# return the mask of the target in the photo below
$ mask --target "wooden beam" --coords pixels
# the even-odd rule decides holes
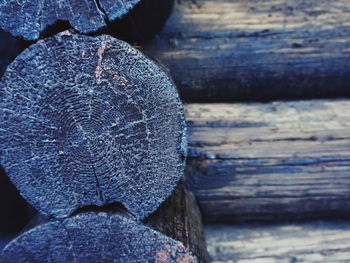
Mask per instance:
[[[1,152],[0,161],[11,180],[25,198],[29,202],[43,214],[55,217],[67,217],[79,208],[92,205],[102,206],[114,202],[120,202],[137,218],[142,219],[152,213],[172,192],[183,175],[185,166],[186,138],[183,108],[174,85],[168,76],[156,65],[127,43],[108,36],[88,37],[66,31],[58,35],[40,41],[24,51],[7,69],[0,84],[0,130]]]
[[[81,34],[93,34],[100,33],[106,30],[115,35],[119,36],[120,32],[124,37],[125,35],[132,41],[140,42],[151,39],[161,28],[169,15],[173,5],[173,0],[120,0],[116,1],[102,0],[85,0],[75,1],[71,0],[53,1],[29,0],[5,0],[0,2],[0,27],[15,36],[21,37],[27,40],[35,40],[52,35],[72,27]],[[135,30],[140,34],[135,36]],[[126,15],[132,12],[128,17]]]
[[[349,252],[350,248],[349,242],[350,238],[350,225],[348,221],[313,221],[309,222],[297,223],[269,224],[265,225],[257,224],[223,225],[209,225],[204,229],[208,240],[208,249],[213,259],[212,263],[229,263],[233,262],[238,263],[293,263],[297,262],[318,263],[330,262],[337,263],[341,263],[350,261],[350,256]]]
[[[5,247],[0,258],[1,262],[5,263],[16,262],[20,263],[31,262],[118,262],[122,263],[127,262],[133,263],[144,262],[167,263],[198,263],[197,259],[182,243],[157,232],[148,227],[141,224],[126,215],[103,212],[89,212],[79,214],[61,221],[53,221],[36,227],[22,234]]]
[[[156,230],[172,238],[181,242],[192,251],[191,252],[199,258],[202,263],[210,262],[210,259],[207,250],[203,229],[201,213],[194,197],[192,193],[189,191],[184,183],[180,183],[171,196],[146,220],[146,224]]]
[[[182,0],[176,2],[175,10],[161,33],[143,50],[166,66],[178,86],[182,98],[189,102],[222,102],[305,98],[349,96],[350,70],[350,51],[349,47],[350,27],[350,3],[346,0],[337,0],[333,1],[323,0],[296,1],[274,0],[262,1],[258,0]]]
[[[189,159],[187,167],[187,173],[191,181],[191,186],[202,210],[204,221],[231,222],[245,220],[266,220],[349,217],[350,213],[350,139],[349,135],[350,123],[350,100],[313,100],[308,101],[277,102],[262,104],[257,103],[227,104],[188,104],[186,108],[190,134],[189,141]]]

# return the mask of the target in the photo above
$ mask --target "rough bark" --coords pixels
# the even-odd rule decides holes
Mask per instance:
[[[120,202],[138,218],[142,219],[155,210],[170,194],[183,174],[186,145],[185,124],[182,106],[175,87],[166,74],[138,51],[122,41],[106,36],[95,38],[77,35],[67,31],[54,37],[39,41],[23,52],[8,68],[2,79],[0,86],[0,141],[2,146],[0,160],[6,172],[24,197],[43,214],[58,217],[66,217],[80,207]]]
[[[125,216],[103,212],[97,213],[90,212],[80,214],[62,221],[55,221],[38,226],[24,233],[15,239],[8,245],[4,249],[0,261],[4,263],[16,262],[20,263],[31,262],[84,262],[88,263],[99,262],[119,262],[123,263],[127,262],[134,263],[140,262],[171,263],[194,263],[198,261],[184,245],[180,242],[167,237]]]
[[[350,70],[349,56],[350,18],[350,2],[346,0],[299,0],[295,1],[275,0],[182,0],[177,2],[175,9],[161,34],[149,45],[145,47],[145,51],[167,66],[179,89],[181,97],[189,102],[201,102],[206,101],[219,102],[304,98],[349,96]]]
[[[155,34],[161,27],[168,16],[174,0],[120,0],[116,1],[104,0],[65,0],[61,1],[41,0],[5,0],[0,3],[0,27],[14,35],[22,37],[27,40],[34,40],[46,36],[53,30],[56,34],[61,27],[66,29],[71,25],[74,29],[83,34],[88,34],[95,33],[108,27],[113,33],[119,35],[115,29],[120,29],[120,26],[114,28],[116,20],[122,20],[122,17],[132,10],[137,6],[138,11],[133,11],[133,17],[137,23],[140,20],[148,20],[142,24],[136,23],[146,37],[149,38]],[[150,10],[149,6],[153,6],[152,13],[152,17],[148,14]]]
[[[206,246],[205,238],[203,232],[202,220],[199,208],[193,195],[184,184],[180,184],[169,198],[146,220],[146,224],[158,231],[174,239],[182,242],[187,247],[189,247],[190,251],[198,257],[202,263],[208,262],[210,261]]]
[[[350,100],[314,100],[309,101],[239,104],[189,104],[186,109],[190,134],[189,141],[189,150],[188,175],[191,180],[191,186],[202,210],[204,220],[217,222],[224,221],[231,222],[239,220],[265,220],[348,217],[350,213],[350,160],[349,156]]]
[[[338,263],[345,263],[350,261],[350,224],[346,221],[317,221],[315,222],[268,225],[247,224],[235,225],[208,225],[205,229],[206,236],[208,241],[208,249],[213,259],[212,263],[315,263],[323,263],[327,262]]]

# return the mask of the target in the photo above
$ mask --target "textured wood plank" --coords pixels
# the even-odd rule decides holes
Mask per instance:
[[[182,0],[177,2],[175,10],[162,33],[144,50],[165,65],[179,88],[181,96],[187,101],[195,102],[209,101],[213,102],[226,101],[268,100],[286,98],[308,98],[349,95],[350,69],[349,59],[350,55],[350,2],[346,0],[286,0]]]
[[[146,220],[147,225],[160,232],[174,239],[182,242],[187,247],[189,247],[190,251],[198,257],[202,263],[209,262],[209,257],[206,246],[202,223],[201,214],[195,199],[193,195],[182,182],[175,190],[171,196]]]
[[[183,109],[176,90],[169,77],[153,63],[126,43],[108,36],[92,37],[77,35],[67,31],[54,37],[39,41],[23,52],[8,68],[2,79],[0,86],[0,141],[2,146],[0,160],[6,172],[25,198],[43,214],[61,217],[67,216],[80,207],[120,202],[138,218],[143,218],[155,210],[170,194],[183,174],[185,163],[186,139]]]
[[[4,249],[0,259],[4,263],[16,262],[20,263],[45,262],[84,262],[88,263],[99,262],[119,262],[123,263],[127,262],[134,263],[138,262],[173,263],[196,263],[198,261],[182,243],[167,237],[127,217],[115,214],[111,214],[103,212],[98,213],[90,212],[80,214],[62,221],[55,221],[38,226],[24,233],[15,239],[8,245]]]
[[[350,261],[350,222],[332,221],[326,222],[318,221],[310,223],[266,225],[210,225],[205,228],[205,232],[207,237],[209,251],[213,259],[213,263],[318,263],[330,262],[335,263],[346,263]]]
[[[202,209],[204,220],[215,221],[254,220],[272,220],[296,218],[341,217],[350,217],[350,139],[349,135],[350,123],[350,100],[315,100],[310,101],[239,104],[188,104],[186,108],[190,134],[189,141],[189,153],[188,174],[192,181],[192,187]]]

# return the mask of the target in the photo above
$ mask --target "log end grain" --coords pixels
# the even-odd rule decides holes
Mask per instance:
[[[60,1],[22,0],[18,1],[12,0],[5,0],[0,3],[0,27],[15,36],[21,37],[27,40],[36,40],[48,36],[48,32],[52,32],[52,27],[57,27],[55,31],[63,26],[56,26],[63,23],[65,27],[72,27],[81,34],[94,34],[102,32],[106,30],[111,34],[118,36],[122,35],[127,37],[130,41],[142,42],[151,38],[160,30],[170,13],[174,0],[125,0],[115,1],[103,0],[89,1],[85,0],[81,1],[66,0]]]
[[[80,207],[120,202],[140,220],[155,210],[170,194],[183,174],[186,150],[186,127],[182,106],[175,87],[166,74],[139,52],[124,42],[107,36],[93,38],[74,34],[67,31],[54,37],[42,40],[26,49],[9,67],[3,77],[0,94],[1,112],[0,140],[2,145],[0,161],[8,175],[24,197],[43,214],[64,217],[70,214]]]
[[[62,221],[55,221],[38,226],[22,234],[5,247],[0,259],[1,263],[14,262],[22,263],[37,262],[118,262],[123,263],[127,262],[134,263],[148,262],[163,263],[194,263],[198,262],[197,258],[180,242],[176,241],[161,234],[124,216],[102,212],[98,213],[89,212],[80,214]]]

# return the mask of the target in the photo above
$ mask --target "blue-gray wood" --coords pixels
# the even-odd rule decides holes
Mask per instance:
[[[49,26],[54,24],[59,21],[68,21],[75,29],[81,33],[92,33],[106,26],[108,22],[119,18],[131,10],[141,0],[118,0],[114,1],[108,0],[65,0],[61,1],[43,0],[4,0],[0,2],[0,27],[16,36],[20,36],[28,40],[33,40],[38,39],[43,31]]]
[[[210,262],[210,258],[208,254],[205,239],[203,232],[202,219],[200,210],[194,196],[187,188],[184,183],[180,183],[169,198],[161,204],[161,206],[145,220],[146,224],[156,230],[176,240],[180,241],[191,250],[191,251],[202,263],[206,263]]]
[[[191,179],[191,185],[200,207],[205,221],[218,222],[231,222],[245,220],[280,220],[320,218],[350,218],[350,212],[350,114],[350,100],[309,100],[305,101],[276,102],[270,103],[199,104],[190,104],[186,107],[189,130],[188,165],[188,174]]]
[[[38,226],[22,234],[5,247],[2,253],[0,260],[3,263],[14,263],[51,262],[74,263],[78,262],[91,263],[99,262],[132,263],[142,263],[146,262],[163,263],[198,263],[197,258],[181,243],[132,220],[131,218],[116,214],[110,214],[103,212],[98,213],[91,212],[80,214],[62,221],[55,221]]]
[[[186,125],[184,119],[183,108],[174,85],[163,71],[140,52],[124,42],[108,36],[90,37],[72,34],[69,30],[53,37],[42,40],[26,49],[7,69],[0,84],[0,141],[2,146],[0,160],[6,172],[25,198],[44,215],[59,217],[66,217],[79,208],[91,205],[102,205],[115,202],[121,203],[136,217],[141,219],[153,212],[170,194],[183,174],[186,151]]]
[[[173,13],[161,33],[144,50],[162,63],[167,68],[179,88],[181,97],[187,102],[220,102],[285,99],[350,96],[350,40],[350,0],[307,0],[296,1],[274,0],[183,0],[177,1]]]
[[[347,221],[333,220],[331,221],[315,221],[269,224],[252,224],[224,225],[218,224],[205,226],[205,231],[208,241],[208,249],[213,261],[211,262],[220,263],[315,263],[323,263],[327,262],[338,263],[350,262],[350,223]]]

